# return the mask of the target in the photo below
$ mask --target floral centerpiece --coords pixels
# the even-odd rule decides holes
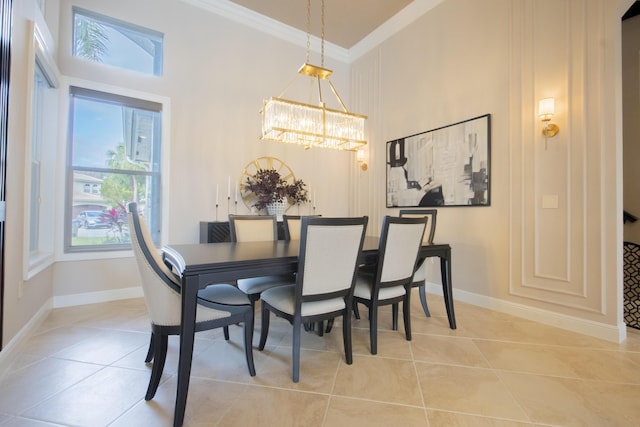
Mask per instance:
[[[254,176],[246,178],[245,187],[245,191],[251,192],[256,197],[253,206],[260,211],[272,205],[278,203],[293,205],[309,201],[306,185],[303,181],[294,179],[292,183],[288,182],[280,176],[279,172],[274,169],[258,169]]]

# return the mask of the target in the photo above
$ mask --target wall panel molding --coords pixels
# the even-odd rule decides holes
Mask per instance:
[[[601,246],[601,229],[598,225],[601,220],[601,184],[591,182],[600,178],[603,168],[600,140],[590,141],[589,135],[599,135],[598,123],[594,124],[587,118],[600,117],[598,85],[602,74],[598,67],[590,66],[601,62],[598,35],[603,27],[600,0],[527,0],[511,3],[511,78],[510,97],[511,111],[520,112],[512,115],[510,124],[512,140],[510,176],[511,180],[511,258],[509,292],[513,295],[569,308],[603,314],[602,271],[601,258],[596,254]],[[537,115],[538,99],[555,97],[556,113],[553,120],[561,129],[556,137],[545,140],[541,133],[542,124]]]

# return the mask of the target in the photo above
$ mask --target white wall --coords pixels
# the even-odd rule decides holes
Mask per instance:
[[[582,319],[588,327],[599,325],[601,335],[616,339],[625,332],[621,324],[620,265],[621,208],[617,198],[621,191],[620,78],[620,19],[631,1],[614,2],[602,0],[528,0],[517,2],[509,0],[447,0],[356,62],[353,67],[353,80],[368,82],[353,89],[356,104],[360,98],[373,123],[370,176],[360,181],[360,193],[371,192],[379,196],[362,209],[377,213],[376,220],[396,210],[384,209],[385,175],[385,142],[488,113],[492,114],[491,151],[491,207],[439,208],[436,240],[451,243],[453,256],[453,284],[459,295],[476,296],[479,301],[498,301],[544,313]],[[545,144],[537,114],[537,100],[548,97],[556,98],[556,121],[561,132]],[[542,209],[541,199],[547,195],[558,196],[557,209]],[[373,98],[364,90],[367,86],[379,88],[380,94]],[[431,281],[439,283],[439,268],[433,268]]]

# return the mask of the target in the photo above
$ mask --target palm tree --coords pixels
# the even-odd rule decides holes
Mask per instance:
[[[102,62],[102,58],[108,49],[107,44],[109,40],[107,36],[105,27],[96,21],[80,15],[76,15],[75,20],[75,55],[85,58],[95,62]]]

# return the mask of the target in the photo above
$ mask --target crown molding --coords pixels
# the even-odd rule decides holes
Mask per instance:
[[[412,2],[364,38],[350,49],[346,49],[329,42],[325,41],[325,56],[335,59],[348,64],[370,51],[381,43],[401,30],[444,1],[445,0],[413,0]],[[306,49],[306,32],[302,31],[239,5],[228,0],[179,0],[185,3],[198,7],[238,23],[266,33]],[[321,47],[321,39],[315,36],[311,36],[310,50],[320,55]]]
[[[239,5],[228,0],[179,0],[185,3],[195,6],[256,30],[261,31],[301,47],[306,50],[307,46],[307,33]],[[346,63],[350,62],[348,50],[325,40],[325,56]],[[312,35],[310,39],[310,50],[318,54],[321,54],[321,39]]]

